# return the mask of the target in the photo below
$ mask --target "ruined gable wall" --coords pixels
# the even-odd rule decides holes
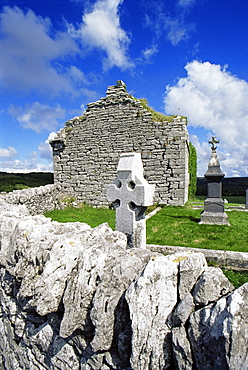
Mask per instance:
[[[94,103],[90,103],[84,115],[69,121],[52,144],[54,148],[54,166],[55,184],[61,185],[62,193],[74,197],[79,201],[88,203],[95,206],[107,205],[106,192],[106,185],[112,183],[116,175],[118,161],[121,153],[134,151],[141,153],[144,167],[144,174],[149,184],[156,184],[156,202],[163,204],[183,205],[187,200],[188,166],[188,151],[187,142],[188,136],[185,121],[177,120],[173,122],[153,122],[151,114],[144,109],[139,100],[135,99],[128,94],[123,86],[110,86],[107,91],[107,96]],[[64,147],[60,149],[55,147],[59,140],[64,143]]]

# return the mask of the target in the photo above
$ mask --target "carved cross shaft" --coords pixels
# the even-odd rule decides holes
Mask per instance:
[[[147,183],[143,176],[143,167],[140,153],[126,153],[121,155],[121,156],[117,170],[117,177],[113,184],[107,186],[107,199],[114,204],[116,211],[116,230],[123,232],[127,235],[128,246],[131,247],[146,248],[146,237],[145,233],[146,229],[145,224],[145,213],[146,207],[153,204],[153,201],[155,186]]]

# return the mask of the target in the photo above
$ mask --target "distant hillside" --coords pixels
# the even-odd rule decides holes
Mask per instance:
[[[224,196],[233,195],[241,196],[245,196],[246,192],[246,189],[248,189],[248,177],[236,177],[232,178],[224,178],[222,181],[222,193]],[[197,179],[197,195],[206,195],[206,190],[207,182],[205,178],[201,177]]]
[[[54,177],[53,173],[43,172],[21,173],[12,173],[0,172],[0,192],[8,192],[21,189],[32,187],[42,186],[48,184],[52,184],[54,181]],[[235,178],[224,178],[222,182],[223,184],[223,189],[222,194],[227,196],[230,195],[245,196],[246,192],[246,189],[248,189],[248,177],[237,177]],[[206,179],[202,177],[197,178],[197,195],[206,195]]]
[[[18,190],[26,188],[42,186],[48,184],[52,184],[54,181],[54,177],[53,173],[42,172],[24,173],[12,173],[0,172],[0,192],[9,192],[14,190]]]

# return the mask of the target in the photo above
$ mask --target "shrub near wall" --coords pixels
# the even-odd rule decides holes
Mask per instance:
[[[196,194],[197,186],[197,154],[196,149],[190,141],[189,144],[189,172],[190,176],[189,191],[188,196],[189,194],[189,198],[193,198]]]

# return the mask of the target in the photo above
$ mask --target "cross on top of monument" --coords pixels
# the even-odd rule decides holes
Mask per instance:
[[[140,153],[123,153],[121,155],[117,170],[117,176],[113,184],[107,185],[107,197],[108,201],[113,202],[116,212],[116,230],[120,231],[126,234],[129,248],[130,247],[146,248],[145,231],[145,210],[147,206],[152,205],[155,191],[155,185],[151,185],[143,178],[143,167]]]
[[[219,139],[218,141],[215,136],[213,136],[211,141],[209,141],[209,145],[210,143],[211,145],[212,152],[215,152],[217,147],[216,143],[217,145],[219,143]]]

